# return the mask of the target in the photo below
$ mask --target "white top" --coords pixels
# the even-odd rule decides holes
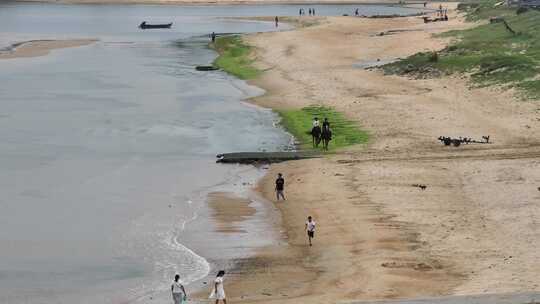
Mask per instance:
[[[307,227],[307,230],[310,231],[314,231],[315,229],[315,221],[310,221],[312,222],[307,221],[306,223]]]
[[[183,293],[181,286],[182,288],[182,282],[179,280],[178,282],[174,281],[173,280],[172,287],[172,292],[175,293]]]
[[[213,287],[212,286],[212,291],[209,298],[214,299],[222,300],[226,298],[226,297],[223,285],[223,278],[221,277],[217,277],[214,282],[215,283]],[[215,286],[217,283],[217,287]],[[216,291],[217,288],[217,293]]]
[[[313,127],[317,127],[320,126],[320,121],[318,120],[313,120]]]

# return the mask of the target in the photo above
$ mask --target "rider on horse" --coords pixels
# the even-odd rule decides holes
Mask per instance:
[[[321,130],[319,118],[315,117],[312,123],[312,128],[311,133],[313,140],[313,146],[316,147],[317,147],[319,143],[320,143],[322,130]]]

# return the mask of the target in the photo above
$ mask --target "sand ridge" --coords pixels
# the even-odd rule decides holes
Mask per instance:
[[[77,47],[88,45],[96,42],[98,40],[92,39],[72,39],[70,40],[37,40],[27,41],[15,44],[15,45],[7,50],[0,51],[0,59],[4,59],[23,58],[44,56],[48,54],[53,50],[57,49]]]

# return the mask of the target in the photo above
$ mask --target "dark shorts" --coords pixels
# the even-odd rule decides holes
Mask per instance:
[[[307,231],[308,237],[313,238],[314,238],[314,235],[315,231]]]

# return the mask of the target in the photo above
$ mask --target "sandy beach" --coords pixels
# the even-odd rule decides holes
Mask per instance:
[[[420,17],[385,18],[325,17],[281,18],[298,27],[294,30],[244,35],[246,41],[254,47],[256,66],[265,72],[250,83],[266,90],[266,95],[249,100],[259,106],[275,109],[298,108],[311,105],[332,106],[371,135],[370,144],[348,148],[321,158],[273,164],[255,189],[261,200],[239,197],[232,193],[214,191],[206,199],[218,234],[229,235],[250,233],[241,223],[256,216],[255,202],[269,204],[263,213],[267,218],[257,218],[254,225],[262,230],[270,223],[279,237],[273,245],[256,249],[256,255],[232,261],[223,252],[239,249],[226,242],[210,249],[223,256],[219,266],[228,267],[225,287],[230,303],[297,303],[324,304],[350,301],[529,291],[540,291],[540,222],[540,107],[537,101],[521,100],[510,90],[472,87],[465,74],[432,79],[414,79],[385,75],[378,69],[367,70],[362,67],[388,62],[423,51],[435,51],[444,48],[451,41],[434,34],[475,26],[455,13],[456,3],[444,3],[450,10],[450,21],[425,24]],[[97,40],[40,40],[24,42],[0,53],[0,59],[43,56],[54,50],[91,44]],[[196,1],[168,0],[26,0],[32,2],[77,3],[240,4],[264,2],[260,0]],[[489,134],[492,143],[446,147],[436,139],[440,136],[464,136],[480,139]],[[286,178],[286,201],[275,202],[274,179],[279,172]],[[308,214],[318,223],[313,247],[308,247],[304,225]],[[206,299],[209,289],[206,281],[194,299]],[[170,214],[171,204],[166,203],[163,214]],[[270,215],[274,210],[280,215],[277,219]],[[330,0],[319,3],[348,3]],[[217,241],[202,238],[199,242]],[[432,9],[440,3],[429,3]]]
[[[72,40],[35,40],[18,43],[6,50],[0,50],[0,59],[4,59],[23,58],[44,56],[48,54],[52,51],[56,49],[70,48],[74,47],[78,47],[91,44],[96,42],[98,40],[88,39],[74,39]]]
[[[368,145],[354,147],[320,159],[304,160],[272,165],[267,176],[261,181],[258,190],[281,211],[284,244],[261,249],[257,256],[241,262],[226,287],[229,299],[236,303],[333,303],[349,300],[398,298],[528,291],[540,291],[539,215],[540,183],[540,121],[538,104],[533,101],[521,101],[510,92],[494,88],[472,88],[465,76],[457,75],[434,79],[417,80],[385,75],[379,70],[365,70],[352,65],[392,60],[422,51],[441,49],[450,41],[432,36],[443,31],[473,27],[452,11],[449,22],[424,24],[420,18],[369,19],[348,17],[317,18],[317,25],[284,32],[250,35],[245,39],[256,48],[255,58],[258,66],[266,72],[253,83],[267,90],[267,94],[252,101],[256,104],[276,109],[320,105],[333,106],[371,133],[372,139]],[[436,140],[440,135],[474,137],[491,136],[492,144],[446,147]],[[279,171],[285,175],[287,202],[274,202],[274,179]],[[313,247],[308,247],[303,225],[308,215],[312,215],[318,225]]]

